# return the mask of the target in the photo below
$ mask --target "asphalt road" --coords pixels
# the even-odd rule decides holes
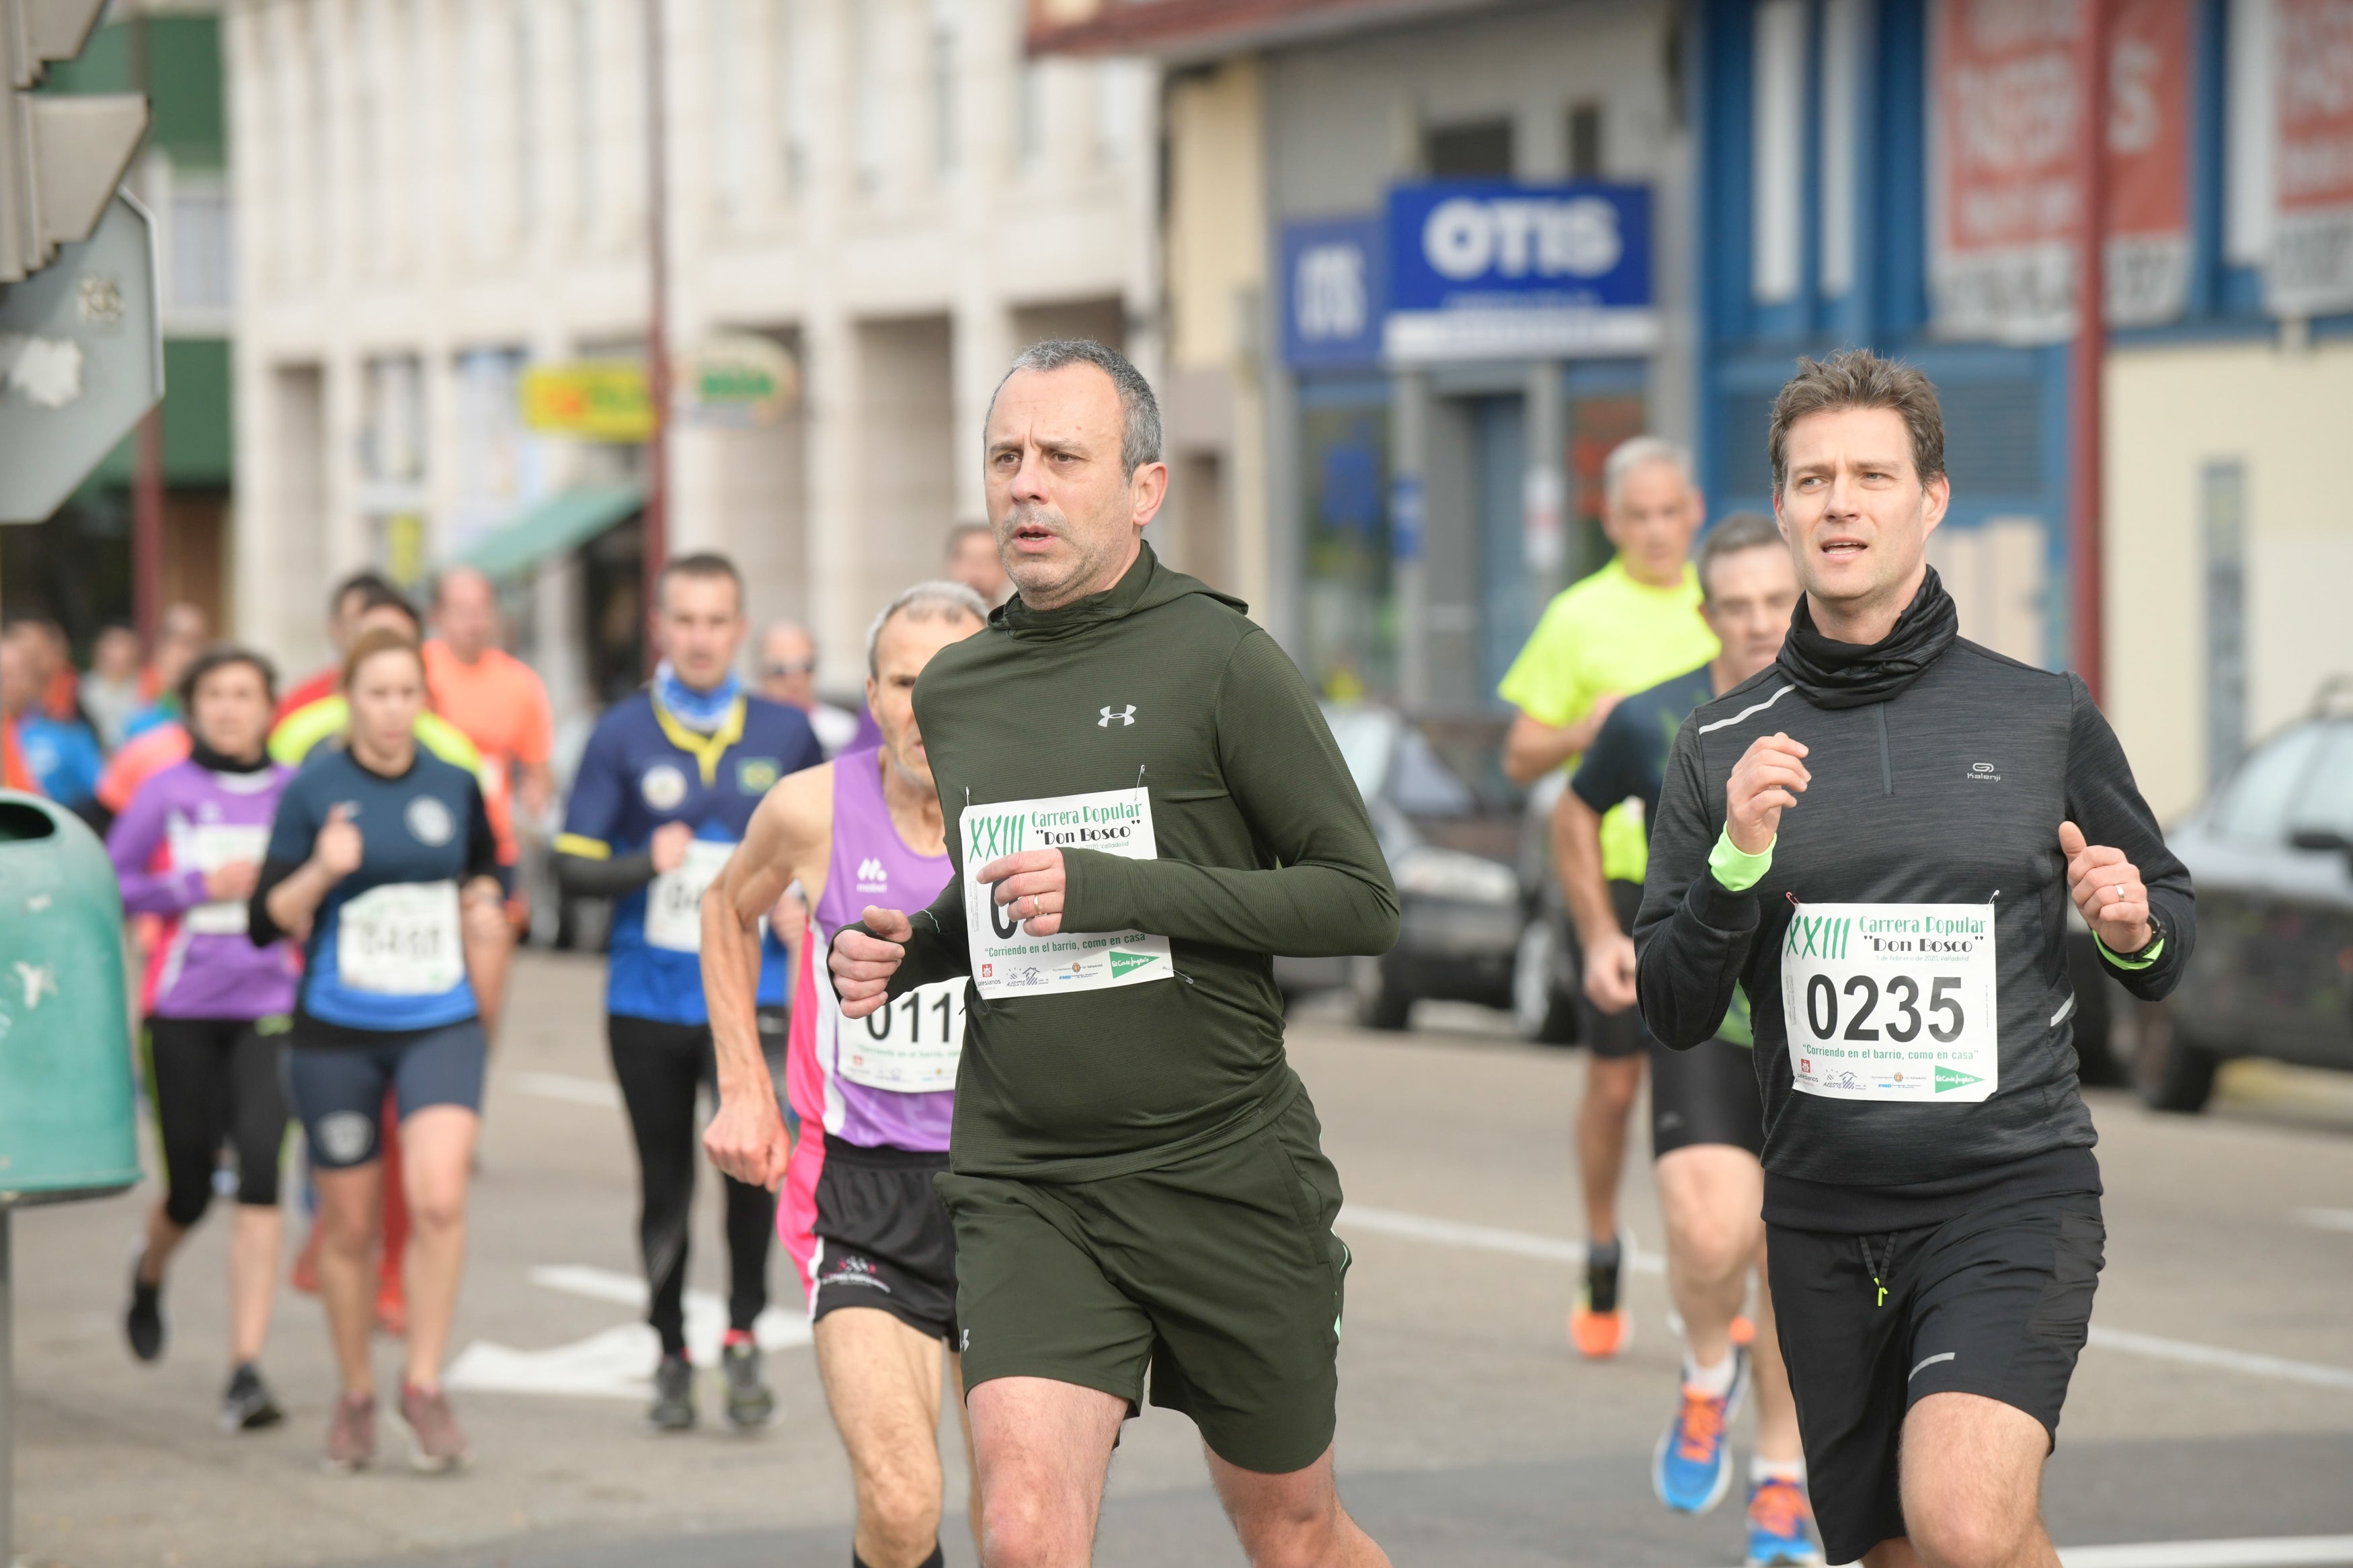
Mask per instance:
[[[424,1479],[398,1468],[333,1479],[315,1468],[332,1380],[317,1305],[287,1291],[267,1363],[293,1414],[276,1432],[226,1437],[210,1421],[226,1360],[220,1216],[185,1253],[168,1300],[174,1342],[161,1365],[133,1364],[118,1329],[127,1252],[146,1194],[18,1215],[18,1550],[32,1565],[599,1565],[659,1562],[686,1568],[846,1563],[848,1480],[796,1314],[782,1310],[765,1325],[785,1415],[759,1435],[653,1436],[639,1420],[650,1342],[634,1323],[634,1166],[604,1055],[595,961],[535,955],[520,965],[512,1023],[496,1062],[453,1379],[477,1459],[459,1477]],[[1338,1456],[1348,1505],[1402,1564],[1734,1564],[1741,1553],[1736,1506],[1697,1521],[1667,1516],[1648,1493],[1647,1458],[1673,1397],[1676,1361],[1656,1263],[1632,1277],[1635,1344],[1613,1364],[1580,1363],[1564,1337],[1577,1234],[1567,1140],[1583,1075],[1579,1055],[1517,1045],[1491,1014],[1431,1008],[1410,1036],[1372,1036],[1314,1006],[1293,1021],[1293,1041],[1350,1197],[1342,1226],[1353,1248]],[[2156,1118],[2113,1093],[2095,1097],[2108,1197],[2109,1263],[2046,1489],[2046,1510],[2072,1568],[2353,1562],[2353,1079],[2242,1068],[2206,1118]],[[1185,1418],[1153,1411],[1129,1426],[1116,1462],[1096,1561],[1124,1568],[1238,1562]],[[715,1205],[705,1205],[692,1268],[700,1290],[721,1289]],[[1647,1255],[1660,1234],[1645,1172],[1629,1179],[1628,1222]],[[2160,1542],[2255,1542],[2158,1552],[2106,1549]],[[957,1514],[946,1546],[951,1563],[973,1561]],[[952,1491],[965,1471],[949,1438]]]

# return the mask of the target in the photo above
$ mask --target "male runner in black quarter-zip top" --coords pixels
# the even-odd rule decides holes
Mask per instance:
[[[1957,637],[1957,614],[1924,552],[1949,501],[1937,397],[1918,371],[1853,350],[1801,367],[1778,396],[1768,431],[1776,510],[1805,588],[1778,663],[1691,715],[1672,748],[1637,931],[1640,1005],[1656,1038],[1684,1048],[1712,1038],[1737,984],[1748,994],[1767,1119],[1765,1207],[1771,1284],[1828,1560],[1883,1568],[2056,1568],[2039,1515],[2039,1479],[2087,1325],[2105,1242],[2093,1123],[2078,1090],[2064,938],[2071,899],[2099,941],[2104,967],[2137,997],[2162,997],[2180,975],[2195,935],[2190,883],[2136,787],[2118,742],[2080,679],[2021,665]]]
[[[1018,596],[925,668],[913,696],[946,820],[955,878],[927,910],[873,910],[838,934],[828,961],[845,1016],[858,1018],[929,982],[970,979],[948,1172],[935,1180],[956,1232],[960,1340],[990,1568],[1078,1568],[1087,1563],[1113,1443],[1144,1395],[1192,1415],[1206,1439],[1212,1479],[1253,1563],[1369,1568],[1388,1561],[1340,1508],[1331,1472],[1345,1247],[1332,1232],[1342,1195],[1305,1089],[1287,1063],[1270,954],[1377,954],[1396,939],[1397,898],[1366,810],[1305,680],[1238,603],[1161,565],[1141,539],[1166,489],[1153,392],[1124,357],[1092,342],[1051,342],[1025,352],[993,399],[984,447],[989,510]]]

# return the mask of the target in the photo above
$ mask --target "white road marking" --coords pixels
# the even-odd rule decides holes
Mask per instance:
[[[2312,1227],[2349,1232],[2353,1232],[2353,1209],[2306,1207],[2294,1211],[2295,1216],[2302,1223]]]
[[[489,1342],[471,1342],[450,1364],[444,1379],[450,1386],[466,1390],[642,1400],[650,1394],[650,1375],[659,1353],[659,1339],[651,1327],[639,1321],[613,1328],[572,1343],[542,1350],[523,1350]],[[533,1268],[527,1277],[534,1286],[642,1311],[648,1298],[648,1287],[639,1277],[588,1266],[562,1265]],[[690,1355],[699,1368],[716,1368],[727,1318],[725,1305],[714,1292],[688,1291],[683,1307]],[[772,1306],[754,1322],[754,1334],[762,1350],[774,1351],[807,1346],[812,1339],[806,1315]]]
[[[508,1080],[519,1091],[537,1097],[606,1109],[617,1109],[623,1104],[617,1087],[610,1081],[565,1074],[521,1070],[511,1075]]]
[[[2089,1342],[2093,1347],[2327,1388],[2353,1391],[2353,1369],[2293,1360],[2094,1325],[2089,1329]],[[1449,1221],[1428,1216],[1350,1204],[1344,1207],[1338,1223],[1432,1243],[1470,1247],[1580,1266],[1586,1258],[1584,1245],[1567,1239]],[[1628,1265],[1637,1272],[1659,1276],[1665,1270],[1662,1258],[1635,1251]]]
[[[2154,1542],[2062,1548],[2058,1554],[2063,1568],[2309,1568],[2353,1563],[2353,1535]]]

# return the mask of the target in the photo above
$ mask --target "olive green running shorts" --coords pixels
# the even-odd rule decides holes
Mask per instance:
[[[1212,1452],[1242,1469],[1281,1475],[1311,1466],[1332,1443],[1335,1423],[1336,1361],[1348,1251],[1332,1230],[1343,1200],[1335,1170],[1320,1150],[1320,1126],[1304,1090],[1265,1126],[1242,1140],[1148,1171],[1070,1184],[944,1173],[935,1181],[955,1228],[963,1378],[967,1391],[995,1377],[1034,1376],[1100,1390],[1140,1407],[1149,1366],[1151,1403],[1190,1415]]]

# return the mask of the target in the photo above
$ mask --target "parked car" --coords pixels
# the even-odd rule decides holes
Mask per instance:
[[[1287,996],[1345,985],[1353,994],[1358,1020],[1371,1028],[1403,1029],[1418,999],[1467,1000],[1502,1008],[1510,1005],[1513,957],[1523,921],[1521,886],[1514,866],[1522,808],[1517,792],[1500,773],[1503,721],[1481,717],[1409,719],[1386,706],[1327,705],[1326,720],[1363,796],[1398,888],[1401,910],[1400,937],[1388,955],[1352,959],[1275,958],[1275,976]]]
[[[2339,678],[2324,687],[2312,712],[2251,752],[2222,785],[2168,834],[2168,842],[2190,870],[2198,904],[2198,938],[2188,971],[2164,1003],[2134,1006],[2123,1043],[2134,1084],[2149,1106],[2193,1113],[2207,1104],[2221,1061],[2259,1056],[2301,1066],[2353,1070],[2353,679]]]

